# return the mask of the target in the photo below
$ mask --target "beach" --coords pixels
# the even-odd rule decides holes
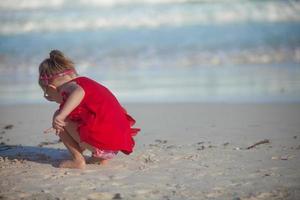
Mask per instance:
[[[224,103],[128,103],[123,105],[137,121],[136,127],[143,129],[135,138],[136,145],[133,153],[128,156],[120,153],[105,165],[88,164],[86,170],[70,169],[61,169],[57,167],[59,161],[71,158],[66,149],[55,134],[44,134],[43,130],[51,126],[51,117],[57,106],[49,104],[1,105],[0,136],[0,199],[141,199],[179,199],[235,199],[251,200],[258,199],[300,199],[300,104],[278,103],[258,104]],[[87,158],[90,153],[86,152]]]
[[[46,1],[28,0],[11,0],[0,2],[0,199],[98,200],[102,199],[155,200],[280,200],[300,200],[300,13],[300,1],[292,0],[288,1],[194,0],[50,0]],[[72,169],[61,169],[56,166],[63,160],[70,159],[70,154],[55,134],[44,134],[43,131],[51,126],[53,112],[57,109],[57,105],[47,103],[38,84],[40,63],[49,57],[49,52],[55,49],[60,50],[73,61],[78,75],[91,78],[109,89],[136,120],[136,126],[142,130],[135,138],[136,145],[133,153],[128,156],[120,153],[105,165],[88,164],[86,170]],[[85,152],[86,159],[91,155]]]

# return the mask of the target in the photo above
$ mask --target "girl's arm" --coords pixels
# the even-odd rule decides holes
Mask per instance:
[[[84,97],[85,93],[83,89],[79,85],[75,84],[72,84],[66,89],[68,94],[70,94],[63,106],[58,115],[56,115],[53,121],[53,127],[56,129],[60,129],[62,130],[65,125],[65,119],[80,103]]]
[[[84,97],[85,93],[83,89],[83,88],[76,84],[74,84],[67,88],[67,93],[69,93],[70,94],[65,103],[64,104],[64,105],[60,111],[59,116],[63,117],[65,119],[80,103]]]

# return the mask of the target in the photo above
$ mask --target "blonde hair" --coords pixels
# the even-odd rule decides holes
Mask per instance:
[[[56,75],[61,73],[67,70],[74,70],[75,74],[76,73],[73,61],[66,57],[64,55],[61,51],[57,50],[52,50],[50,53],[50,57],[44,60],[39,66],[39,84],[41,87],[45,87],[48,83],[49,80]]]

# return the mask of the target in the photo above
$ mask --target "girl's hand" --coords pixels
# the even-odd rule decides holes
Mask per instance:
[[[65,117],[59,114],[55,115],[53,119],[52,126],[54,129],[63,131],[65,126],[66,126]]]
[[[64,120],[66,119],[62,116],[58,114],[60,113],[56,112],[55,113],[53,117],[52,127],[47,129],[43,132],[46,133],[55,132],[56,135],[58,135],[63,132],[64,132],[64,126],[66,126],[66,122]]]
[[[64,131],[62,130],[53,128],[52,126],[51,128],[49,128],[45,130],[44,131],[45,134],[52,132],[53,132],[57,135],[58,135]]]
[[[66,126],[65,117],[64,117],[60,114],[60,110],[57,110],[54,114],[52,120],[52,127],[45,130],[44,133],[46,133],[55,132],[57,136],[58,135],[63,132],[64,132],[64,126]]]

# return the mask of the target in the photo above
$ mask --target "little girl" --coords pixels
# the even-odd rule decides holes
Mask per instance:
[[[57,50],[50,51],[50,58],[45,59],[39,66],[39,84],[44,92],[44,96],[47,100],[56,102],[60,104],[59,109],[53,114],[52,128],[45,131],[45,133],[55,131],[69,151],[72,156],[72,160],[62,161],[58,167],[67,168],[85,168],[86,163],[82,154],[85,149],[91,150],[92,155],[89,161],[91,163],[99,162],[103,163],[107,160],[112,158],[120,151],[126,154],[130,154],[134,146],[134,141],[132,137],[141,129],[131,128],[135,123],[135,121],[120,104],[116,98],[107,88],[96,82],[86,77],[81,77],[77,75],[73,62],[65,57],[63,53]]]

